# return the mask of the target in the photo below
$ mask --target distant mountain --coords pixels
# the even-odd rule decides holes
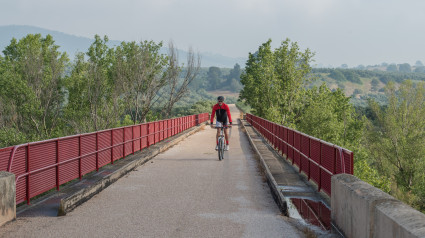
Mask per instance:
[[[236,63],[238,63],[243,69],[245,66],[245,64],[247,60],[247,58],[242,57],[234,58],[212,53],[200,53],[202,58],[202,67],[208,67],[212,66],[229,68],[233,68]]]
[[[86,52],[88,48],[92,43],[93,39],[73,35],[60,32],[32,26],[8,25],[6,26],[0,26],[0,52],[3,51],[6,46],[9,45],[12,38],[20,39],[29,34],[40,34],[43,36],[52,35],[55,42],[60,47],[59,50],[67,52],[72,61],[77,52]],[[245,67],[246,58],[234,58],[212,53],[201,53],[202,61],[202,67],[208,67],[213,66],[231,68],[237,63],[242,67]],[[187,51],[180,50],[179,52],[180,62],[186,62]],[[108,45],[111,47],[119,45],[122,41],[110,40]],[[166,54],[167,49],[163,47],[162,52]]]
[[[55,42],[58,46],[60,46],[59,50],[67,52],[72,60],[77,52],[86,52],[89,47],[92,43],[93,39],[72,35],[56,31],[49,30],[37,27],[29,26],[21,26],[12,25],[8,26],[0,26],[0,46],[1,52],[8,45],[13,37],[19,40],[24,37],[28,34],[41,34],[43,37],[49,34],[52,35]],[[120,41],[110,41],[109,44],[111,46],[120,44]]]

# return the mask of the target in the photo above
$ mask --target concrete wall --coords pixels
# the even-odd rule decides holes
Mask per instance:
[[[344,174],[340,174],[332,176],[331,213],[331,218],[333,223],[346,237],[351,238],[393,237],[425,237],[425,214],[420,212],[397,200],[391,196],[352,175]]]
[[[15,175],[4,171],[0,171],[0,227],[6,223],[15,219],[16,217],[16,196]]]

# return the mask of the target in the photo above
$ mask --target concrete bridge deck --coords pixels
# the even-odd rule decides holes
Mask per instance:
[[[236,125],[232,130],[230,141],[230,150],[223,161],[218,161],[216,151],[214,150],[215,130],[208,127],[191,136],[119,180],[100,193],[65,216],[59,217],[44,216],[26,217],[18,217],[17,221],[0,228],[0,237],[304,237],[303,233],[298,230],[281,215],[278,207],[273,199],[268,186],[263,179],[246,136]],[[235,106],[231,107],[234,123],[239,114]]]

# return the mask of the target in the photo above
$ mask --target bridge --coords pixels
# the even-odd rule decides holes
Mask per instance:
[[[207,113],[74,136],[0,149],[0,172],[0,186],[1,193],[0,237],[224,237],[307,237],[311,236],[382,237],[425,237],[425,216],[353,176],[353,153],[347,150],[249,114],[231,129],[230,148],[223,161],[218,161],[214,147],[215,131],[206,126]],[[230,109],[236,119],[240,113],[234,105]],[[52,189],[58,192],[44,193]]]

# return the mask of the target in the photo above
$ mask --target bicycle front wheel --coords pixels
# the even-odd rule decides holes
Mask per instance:
[[[223,139],[221,138],[219,138],[218,149],[218,155],[220,162],[223,158],[223,156],[224,146]]]

